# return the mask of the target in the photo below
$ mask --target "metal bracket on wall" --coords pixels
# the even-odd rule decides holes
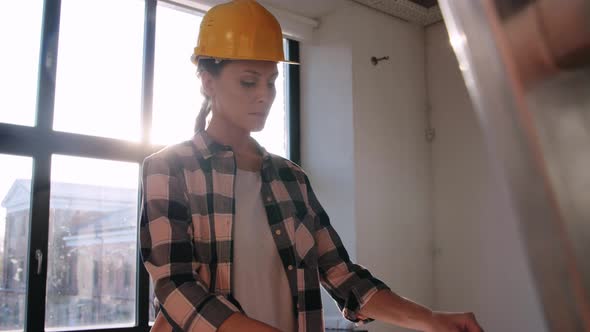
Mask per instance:
[[[378,58],[374,56],[372,57],[371,58],[371,62],[374,66],[378,66],[377,65],[380,61],[389,60],[389,56],[385,56],[385,57]]]
[[[425,139],[426,137],[427,142],[431,143],[435,140],[436,136],[436,131],[434,127],[432,125],[432,111],[429,103],[428,102],[426,109],[426,121],[425,126],[426,124],[425,135]],[[428,92],[427,90],[427,94],[428,96]]]
[[[436,136],[436,132],[434,128],[430,127],[428,127],[427,129],[426,127],[425,134],[426,139],[429,143],[433,142]]]

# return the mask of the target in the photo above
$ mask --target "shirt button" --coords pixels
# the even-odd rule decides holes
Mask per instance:
[[[281,230],[276,230],[275,233],[277,235],[281,235]]]
[[[293,266],[291,265],[289,265],[288,268],[289,271],[293,270]]]
[[[267,198],[267,202],[271,202],[272,200],[272,199],[269,195]]]

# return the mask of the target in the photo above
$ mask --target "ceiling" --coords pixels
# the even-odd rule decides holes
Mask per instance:
[[[436,0],[352,0],[356,2],[384,13],[404,20],[426,26],[438,22],[442,20],[442,16]]]
[[[310,18],[317,19],[330,13],[350,1],[346,0],[282,0],[261,0],[260,2],[297,14]]]
[[[409,0],[412,2],[422,6],[422,7],[429,8],[437,5],[437,0]]]
[[[410,22],[414,22],[423,25],[428,25],[442,20],[441,14],[437,4],[437,0],[319,0],[261,0],[262,3],[313,19],[318,19],[353,1],[387,14]]]

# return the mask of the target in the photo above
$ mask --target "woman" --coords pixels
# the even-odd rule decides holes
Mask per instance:
[[[262,129],[276,94],[274,82],[278,74],[277,63],[284,62],[281,27],[273,16],[254,0],[237,0],[213,8],[204,16],[193,60],[197,65],[206,101],[197,118],[196,133],[192,140],[169,147],[147,158],[143,167],[143,210],[141,224],[142,257],[152,280],[161,307],[153,331],[323,331],[323,323],[320,284],[331,294],[347,319],[356,322],[378,319],[395,324],[424,331],[481,331],[472,314],[449,314],[437,313],[398,296],[361,266],[353,264],[312,190],[308,178],[301,168],[288,160],[268,153],[250,137],[250,133]],[[209,126],[204,128],[209,111],[213,114]]]

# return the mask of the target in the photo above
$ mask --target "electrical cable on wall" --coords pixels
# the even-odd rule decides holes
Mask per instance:
[[[426,29],[424,28],[425,37],[424,40],[424,74],[425,96],[425,118],[426,122],[425,135],[427,142],[432,143],[435,139],[436,135],[436,131],[432,124],[432,110],[431,106],[428,85],[428,77],[427,73],[428,69],[428,59],[426,49],[427,51]]]

